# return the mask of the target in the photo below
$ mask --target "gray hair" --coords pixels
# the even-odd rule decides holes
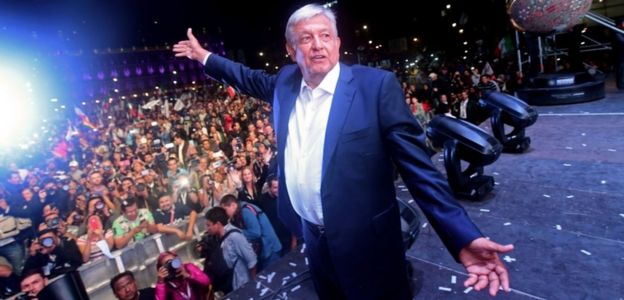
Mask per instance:
[[[333,11],[330,9],[318,4],[309,4],[300,8],[293,13],[289,18],[286,26],[285,35],[286,41],[291,44],[295,46],[294,34],[293,30],[294,26],[298,23],[312,18],[316,16],[321,14],[328,18],[332,24],[332,28],[337,37],[338,33],[336,23],[336,17]]]

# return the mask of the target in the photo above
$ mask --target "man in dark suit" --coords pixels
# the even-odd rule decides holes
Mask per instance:
[[[500,286],[509,291],[508,272],[498,257],[498,253],[512,251],[513,245],[503,246],[485,239],[453,197],[445,179],[435,168],[426,152],[423,131],[409,112],[399,83],[392,73],[362,66],[348,66],[338,63],[340,43],[333,11],[311,3],[292,14],[286,27],[286,49],[296,65],[285,66],[273,76],[262,70],[253,70],[204,50],[189,28],[187,40],[177,43],[173,50],[178,57],[186,57],[202,62],[208,75],[214,79],[229,84],[254,97],[272,102],[278,149],[279,196],[280,216],[293,230],[302,223],[310,269],[320,299],[411,299],[406,269],[404,248],[401,237],[400,220],[393,179],[393,162],[406,185],[453,256],[467,268],[469,277],[464,284],[480,290],[490,285],[490,294],[495,295]]]

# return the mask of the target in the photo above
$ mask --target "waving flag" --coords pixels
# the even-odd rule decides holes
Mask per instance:
[[[96,126],[92,123],[90,121],[84,112],[82,112],[79,108],[75,107],[74,110],[77,115],[81,120],[83,124],[84,125],[94,130],[98,129],[97,128],[97,126]]]

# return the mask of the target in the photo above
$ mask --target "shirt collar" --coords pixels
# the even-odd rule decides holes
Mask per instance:
[[[335,91],[339,77],[340,71],[340,63],[337,63],[326,75],[317,88],[322,90],[328,93],[333,95]],[[313,91],[307,84],[302,77],[300,91],[301,93],[305,87],[306,87]]]

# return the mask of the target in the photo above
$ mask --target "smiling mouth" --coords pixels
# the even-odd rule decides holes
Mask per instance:
[[[326,58],[325,56],[321,55],[314,55],[316,56],[312,56],[312,60],[315,61],[322,60]]]

